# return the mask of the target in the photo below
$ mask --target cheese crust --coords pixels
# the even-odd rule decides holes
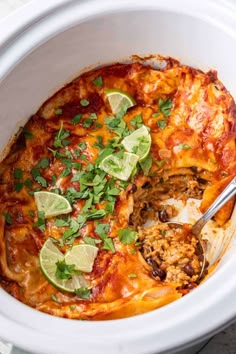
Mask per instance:
[[[176,283],[153,277],[136,243],[121,243],[117,231],[129,227],[136,229],[150,216],[150,208],[159,212],[159,222],[161,221],[160,212],[173,213],[163,206],[163,200],[170,197],[185,200],[190,197],[201,199],[201,212],[205,211],[216,197],[236,174],[235,122],[236,110],[234,99],[218,79],[216,71],[205,72],[183,65],[171,58],[163,58],[166,67],[158,70],[143,64],[141,60],[130,64],[115,64],[85,73],[64,87],[42,105],[20,132],[8,155],[0,165],[0,285],[15,298],[36,309],[53,315],[72,319],[103,320],[127,317],[153,310],[178,299],[185,293]],[[88,220],[71,242],[75,244],[83,243],[84,236],[96,239],[99,250],[91,273],[85,276],[92,286],[90,299],[82,299],[76,295],[60,291],[47,280],[40,269],[39,254],[44,242],[50,237],[60,241],[68,226],[57,227],[55,222],[56,218],[47,219],[44,231],[38,227],[37,209],[32,191],[40,189],[49,191],[57,189],[63,195],[68,195],[68,190],[81,191],[81,180],[74,178],[80,165],[81,171],[96,163],[101,151],[96,143],[101,142],[104,147],[118,135],[105,124],[107,117],[113,116],[106,94],[106,89],[119,89],[131,95],[137,104],[128,109],[123,119],[129,129],[136,129],[134,122],[136,117],[141,115],[142,123],[149,128],[152,140],[151,151],[152,165],[146,177],[141,170],[120,189],[119,195],[115,196],[114,209],[108,212],[102,219]],[[235,200],[230,200],[215,216],[216,222],[223,227],[230,218]],[[102,240],[96,232],[97,223],[110,225],[106,236],[113,241],[114,250],[106,249]],[[69,218],[77,218],[86,203],[86,198],[75,198],[72,202],[73,209]],[[165,116],[160,109],[160,100],[168,99],[172,102],[170,114]],[[60,130],[68,134],[55,149],[55,138]],[[101,199],[96,205],[96,209],[104,209],[110,201]],[[72,245],[64,243],[61,249],[64,253]],[[143,187],[146,182],[151,185],[151,194]],[[47,160],[46,167],[39,166],[42,159]],[[157,123],[164,120],[164,126]],[[149,206],[144,210],[146,200]]]

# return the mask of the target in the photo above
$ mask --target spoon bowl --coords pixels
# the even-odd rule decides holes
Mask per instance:
[[[199,274],[199,280],[202,276],[206,265],[206,249],[205,244],[201,236],[201,232],[206,223],[210,220],[223,205],[236,194],[236,177],[233,178],[233,179],[226,187],[213,203],[208,209],[195,224],[191,227],[191,232],[197,239],[201,248],[203,258],[201,264],[201,270]],[[175,228],[182,228],[184,224],[180,222],[170,221],[172,222],[168,222],[168,226]]]

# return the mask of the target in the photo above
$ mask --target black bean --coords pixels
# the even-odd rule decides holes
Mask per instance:
[[[153,261],[154,261],[152,257],[147,257],[146,260],[147,263],[152,266],[153,265]]]
[[[207,181],[205,179],[198,177],[197,179],[197,183],[198,182],[201,184],[207,184]]]
[[[194,288],[198,285],[194,283],[190,283],[185,287],[190,290],[194,289]]]
[[[188,264],[184,266],[183,269],[186,274],[191,277],[195,274],[195,272],[191,264]]]
[[[137,186],[134,184],[132,184],[132,186],[129,192],[130,193],[132,194],[136,192],[137,190]]]
[[[145,182],[142,186],[142,189],[150,189],[152,186],[150,182],[149,181]]]
[[[129,217],[129,225],[134,225],[133,220],[133,218],[132,213]]]
[[[194,166],[192,166],[191,169],[193,172],[197,172],[198,171],[198,167]]]
[[[158,211],[158,215],[161,222],[168,222],[169,220],[169,216],[166,210],[165,209],[161,209],[163,210]]]
[[[153,269],[152,273],[153,277],[158,277],[161,279],[159,280],[164,280],[166,276],[166,272],[163,270],[159,268],[155,269]]]

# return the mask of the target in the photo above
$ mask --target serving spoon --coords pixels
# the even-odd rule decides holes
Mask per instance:
[[[236,177],[234,177],[232,181],[231,181],[208,209],[201,217],[192,227],[191,229],[191,233],[197,238],[202,249],[203,260],[202,261],[202,267],[199,276],[200,279],[202,275],[205,267],[206,261],[206,251],[204,243],[201,236],[201,231],[205,225],[216,213],[226,202],[236,194]],[[183,223],[171,221],[171,222],[166,223],[170,226],[174,228],[181,228],[183,227]]]

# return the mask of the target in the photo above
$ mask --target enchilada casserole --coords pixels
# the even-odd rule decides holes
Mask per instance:
[[[135,62],[127,64],[114,64],[84,73],[47,100],[19,131],[9,153],[0,164],[0,284],[3,289],[20,301],[36,309],[56,316],[87,320],[101,320],[121,318],[143,313],[156,309],[180,298],[197,287],[207,272],[206,268],[201,278],[202,253],[197,240],[191,233],[191,227],[187,224],[181,233],[171,228],[167,223],[179,213],[175,202],[169,203],[170,199],[184,203],[192,199],[200,201],[200,211],[204,212],[236,174],[235,124],[236,108],[233,98],[218,79],[215,70],[204,72],[181,64],[172,58],[159,59],[165,64],[156,69],[137,58]],[[214,217],[214,223],[223,228],[228,224],[234,205],[234,200],[230,200]]]

